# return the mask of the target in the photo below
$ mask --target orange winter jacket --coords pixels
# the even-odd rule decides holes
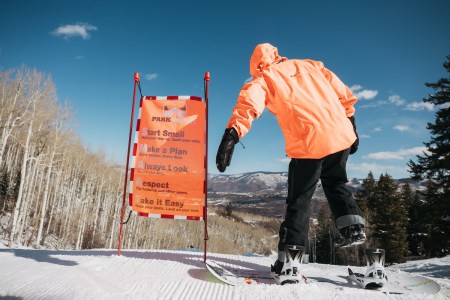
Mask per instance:
[[[243,86],[241,90],[227,128],[235,127],[241,139],[248,132],[254,119],[258,118],[262,113],[265,107],[276,116],[285,138],[287,156],[291,158],[322,158],[330,154],[349,148],[356,139],[353,127],[349,119],[354,113],[354,105],[357,99],[346,85],[332,72],[324,67],[322,62],[310,60],[289,59],[279,56],[277,48],[267,43],[256,46],[250,61],[250,73],[253,77],[251,81]]]

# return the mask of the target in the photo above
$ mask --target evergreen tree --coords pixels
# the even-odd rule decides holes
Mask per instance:
[[[449,240],[449,231],[447,227],[449,222],[448,219],[443,217],[442,206],[444,202],[435,181],[429,180],[427,184],[427,188],[424,194],[424,203],[422,207],[422,211],[421,220],[424,232],[423,243],[427,257],[445,256],[448,252]],[[450,201],[447,198],[446,201]]]
[[[372,221],[375,226],[373,236],[378,244],[379,247],[386,250],[386,262],[391,263],[402,262],[407,254],[408,249],[407,238],[407,212],[400,193],[397,191],[398,187],[397,183],[394,181],[390,175],[386,174],[380,176],[377,186],[373,210],[376,212],[376,217]]]
[[[12,196],[14,200],[14,202],[16,201],[19,193],[19,191],[21,180],[21,171],[19,170],[17,174],[15,180],[13,188],[12,186],[13,191],[12,192]]]
[[[9,188],[9,175],[6,169],[4,167],[0,173],[0,212],[1,214],[5,210],[6,204],[8,200]]]
[[[361,209],[364,212],[366,220],[370,218],[368,206],[368,203],[372,201],[374,197],[376,188],[376,182],[375,180],[372,172],[369,172],[369,173],[366,179],[363,179],[362,185],[360,190],[357,191],[354,198],[356,202]]]
[[[376,199],[375,197],[376,195],[377,184],[372,172],[369,172],[368,176],[363,181],[360,189],[356,193],[354,197],[355,201],[361,209],[363,211],[366,223],[365,226],[365,232],[368,239],[365,244],[366,246],[371,247],[376,246],[372,238],[373,227],[372,225],[375,218],[376,213],[374,209],[369,209],[375,207],[373,204]]]
[[[409,209],[409,218],[410,220],[408,226],[408,232],[412,233],[409,241],[410,245],[411,255],[416,256],[424,257],[426,254],[424,246],[424,241],[426,237],[426,232],[423,220],[425,216],[424,209],[424,204],[425,202],[421,199],[419,191],[416,191],[413,202]]]
[[[324,263],[328,264],[333,262],[333,255],[334,247],[333,242],[332,225],[333,227],[331,213],[329,209],[327,204],[323,204],[320,209],[318,217],[318,223],[316,227],[316,247],[315,245],[316,253],[316,262],[320,263]]]
[[[405,205],[405,208],[408,212],[414,201],[414,194],[412,190],[410,185],[407,183],[406,183],[401,186],[401,197]]]
[[[9,189],[9,175],[6,169],[4,167],[0,173],[0,198],[6,199]]]
[[[415,256],[419,256],[420,254],[419,246],[420,242],[420,238],[423,231],[420,220],[420,215],[422,207],[418,192],[414,193],[412,190],[410,185],[407,183],[402,185],[401,192],[401,197],[406,209],[408,218],[407,228],[408,240],[409,251],[410,255]]]
[[[435,93],[428,95],[422,102],[434,104],[438,109],[435,115],[435,123],[427,123],[427,129],[431,132],[431,137],[430,141],[424,143],[427,150],[423,155],[417,157],[417,163],[410,160],[408,165],[414,179],[424,178],[428,179],[427,191],[425,193],[424,213],[428,214],[427,219],[430,224],[426,224],[428,229],[426,233],[429,238],[427,249],[430,255],[435,256],[443,256],[448,254],[450,249],[450,242],[448,237],[450,236],[450,76],[439,79],[436,83],[426,83],[425,85],[435,90]],[[450,73],[450,54],[443,66]]]
[[[231,217],[233,212],[233,206],[231,202],[228,202],[228,203],[225,208],[225,216],[227,217]]]

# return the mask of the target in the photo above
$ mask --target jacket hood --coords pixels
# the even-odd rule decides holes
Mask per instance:
[[[263,71],[269,67],[274,63],[280,61],[284,61],[288,59],[286,57],[282,57],[278,55],[278,49],[270,44],[268,43],[264,43],[256,46],[250,60],[250,73],[252,76],[256,76],[260,75]]]

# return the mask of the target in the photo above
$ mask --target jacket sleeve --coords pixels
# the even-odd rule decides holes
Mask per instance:
[[[235,106],[232,112],[232,115],[226,127],[229,128],[234,127],[237,131],[240,139],[250,130],[253,120],[259,117],[264,110],[268,93],[266,84],[262,76],[253,79],[248,83],[243,86],[240,92]]]
[[[319,67],[321,68],[322,72],[327,79],[338,96],[341,103],[345,109],[347,118],[353,116],[355,112],[354,105],[358,100],[353,94],[347,86],[331,71],[324,67],[323,63],[319,62]]]

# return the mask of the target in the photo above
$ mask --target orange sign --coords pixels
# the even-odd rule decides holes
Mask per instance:
[[[137,143],[134,150],[135,158],[135,167],[131,178],[132,184],[132,209],[138,212],[158,216],[184,216],[188,218],[199,219],[203,217],[203,209],[205,205],[205,193],[204,189],[205,179],[205,105],[204,101],[186,100],[147,100],[142,100],[141,115],[136,133],[137,137]]]

